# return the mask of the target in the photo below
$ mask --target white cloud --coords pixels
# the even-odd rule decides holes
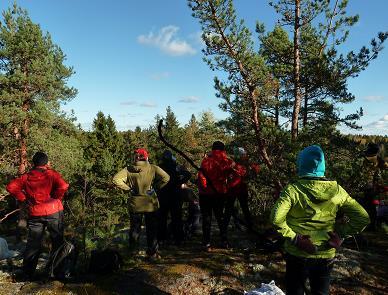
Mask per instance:
[[[187,42],[183,40],[178,39],[177,34],[179,27],[171,25],[163,27],[156,34],[152,31],[146,35],[140,35],[137,39],[140,44],[148,45],[156,47],[168,54],[174,56],[192,55],[196,53],[196,50]]]
[[[380,95],[372,95],[364,97],[364,100],[372,102],[381,101],[385,99],[384,96]]]
[[[184,97],[178,101],[181,103],[197,103],[199,100],[200,99],[196,96],[186,96],[188,97]]]
[[[153,108],[157,106],[155,103],[151,102],[143,102],[145,103],[141,103],[140,106],[143,107],[149,108]]]
[[[387,135],[388,135],[388,114],[386,114],[380,119],[371,123],[367,124],[363,129],[364,133],[372,134]]]
[[[120,103],[120,105],[125,106],[134,105],[137,103],[135,101],[131,100],[129,101],[125,101]]]
[[[160,80],[165,79],[170,77],[170,73],[168,72],[163,72],[159,73],[155,73],[151,75],[151,79],[156,80]]]

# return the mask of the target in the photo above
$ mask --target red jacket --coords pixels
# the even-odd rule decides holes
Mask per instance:
[[[7,191],[11,194],[18,200],[22,202],[27,201],[29,202],[29,212],[30,216],[45,216],[53,214],[63,210],[62,199],[69,186],[64,180],[60,174],[54,170],[48,169],[43,166],[41,167],[37,167],[22,176],[11,181],[6,187]]]
[[[247,196],[248,192],[248,189],[246,181],[249,177],[252,177],[258,174],[260,170],[260,166],[258,164],[254,163],[251,164],[247,163],[236,163],[236,165],[235,170],[239,171],[239,176],[241,177],[237,177],[234,182],[234,185],[232,189],[232,194],[236,195]]]
[[[234,169],[236,165],[234,161],[228,158],[225,151],[213,150],[209,156],[203,160],[201,165],[201,169],[198,174],[199,188],[199,192],[202,194],[224,194],[228,193],[230,188],[236,184],[234,182],[238,179],[239,175],[238,174],[239,172]],[[209,177],[212,184],[212,186],[210,186],[204,174]]]

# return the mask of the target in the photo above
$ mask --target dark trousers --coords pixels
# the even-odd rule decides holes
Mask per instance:
[[[238,198],[238,202],[239,200],[240,207],[243,213],[244,218],[246,223],[247,228],[250,229],[252,228],[252,219],[248,204],[248,194],[244,195],[240,195]]]
[[[237,199],[238,201],[244,217],[245,226],[249,229],[253,228],[252,227],[252,219],[248,204],[248,192],[244,192],[237,195]],[[233,212],[232,214],[235,220],[235,222],[239,223],[240,221],[238,216],[238,212],[237,208],[234,207]]]
[[[330,280],[330,274],[333,267],[333,259],[310,259],[294,256],[287,254],[286,259],[286,295],[303,295],[307,278],[309,279],[311,291],[311,295],[325,295],[329,294]]]
[[[145,220],[146,231],[147,243],[147,255],[151,255],[155,254],[158,250],[157,229],[158,231],[158,211],[153,212],[145,213],[130,213],[130,243],[137,243],[139,239],[141,232],[141,227],[144,214]]]
[[[210,244],[211,236],[211,228],[212,216],[214,212],[214,214],[219,228],[221,240],[223,242],[227,242],[227,223],[225,222],[224,209],[225,205],[226,197],[225,195],[216,195],[200,195],[200,207],[202,218],[203,243],[205,245]]]
[[[224,198],[224,225],[226,236],[227,234],[228,228],[230,221],[231,218],[235,210],[235,206],[234,206],[236,197],[228,195]]]
[[[182,241],[184,237],[183,225],[182,214],[182,210],[183,202],[181,196],[177,190],[168,190],[170,191],[165,191],[159,195],[159,202],[160,206],[159,211],[158,236],[158,240],[166,240],[168,237],[168,216],[170,212],[171,218],[171,224],[172,232],[174,240],[178,243]]]
[[[51,253],[54,253],[62,244],[64,240],[63,237],[64,226],[63,221],[63,211],[61,211],[50,215],[44,216],[30,217],[27,222],[28,231],[28,235],[26,249],[24,253],[23,268],[24,272],[28,275],[32,276],[34,273],[38,262],[39,256],[41,252],[42,242],[44,235],[45,230],[47,229],[50,235],[52,245],[51,249]]]
[[[185,228],[188,235],[195,234],[197,231],[199,227],[200,215],[201,215],[199,203],[198,201],[190,201],[188,205],[188,214],[187,219],[185,223]]]

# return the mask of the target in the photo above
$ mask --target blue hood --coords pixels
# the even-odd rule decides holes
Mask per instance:
[[[325,177],[325,161],[324,154],[320,146],[316,145],[312,145],[307,147],[300,152],[298,156],[297,161],[298,175],[301,177]]]

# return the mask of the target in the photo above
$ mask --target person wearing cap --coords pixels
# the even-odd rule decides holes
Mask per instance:
[[[236,183],[234,187],[231,188],[231,195],[238,200],[241,209],[244,217],[245,225],[249,231],[253,227],[251,215],[248,204],[248,187],[246,181],[249,177],[255,177],[259,172],[260,168],[257,163],[250,163],[247,153],[244,148],[240,147],[235,147],[233,151],[234,151],[234,159],[236,163],[236,167],[234,169],[239,172],[240,177],[236,179]],[[236,220],[237,216],[237,211],[235,207],[231,215],[234,217],[236,225],[239,226],[238,220]]]
[[[48,156],[42,152],[36,152],[32,159],[33,168],[28,172],[10,182],[6,187],[7,191],[19,201],[27,206],[29,213],[27,224],[28,230],[27,245],[24,253],[23,266],[23,271],[27,278],[32,278],[36,268],[41,250],[42,241],[45,229],[49,232],[52,244],[51,253],[54,253],[63,243],[63,233],[64,229],[63,218],[63,208],[62,199],[69,186],[59,173],[49,167]]]
[[[212,150],[210,154],[203,159],[198,176],[199,199],[202,218],[203,244],[205,251],[211,251],[211,226],[212,214],[214,213],[220,232],[222,247],[227,248],[229,247],[227,236],[227,224],[225,221],[225,214],[229,214],[233,209],[234,198],[230,197],[229,192],[236,179],[236,173],[234,169],[235,164],[234,161],[228,158],[225,149],[225,145],[220,141],[215,141],[212,146]]]
[[[183,166],[177,164],[176,159],[170,150],[165,150],[162,156],[162,160],[159,166],[170,176],[170,179],[166,186],[161,189],[158,196],[160,205],[159,214],[158,241],[164,241],[168,238],[167,227],[168,214],[170,213],[171,217],[172,234],[176,245],[178,245],[183,241],[184,235],[182,216],[182,209],[183,203],[181,186],[189,180],[192,174],[186,170]]]
[[[167,184],[170,178],[166,172],[158,166],[150,164],[148,160],[148,152],[144,149],[135,149],[133,156],[133,164],[119,171],[113,178],[113,183],[119,188],[129,192],[131,196],[139,195],[140,196],[146,196],[155,190],[158,191]],[[131,212],[130,217],[130,243],[136,243],[140,236],[142,220],[144,213],[147,239],[147,255],[151,258],[159,258],[158,249],[157,231],[158,227],[158,212],[156,208],[154,211],[145,213]]]
[[[336,181],[330,181],[325,178],[325,156],[320,146],[313,145],[302,150],[299,154],[297,159],[298,179],[294,182],[287,185],[274,205],[271,214],[271,220],[281,235],[285,238],[286,264],[286,294],[303,295],[305,283],[308,277],[311,287],[311,294],[329,294],[330,276],[336,251],[341,245],[344,238],[362,231],[369,222],[368,214],[359,203],[352,198]],[[336,216],[343,213],[350,220],[346,223],[336,224]]]

